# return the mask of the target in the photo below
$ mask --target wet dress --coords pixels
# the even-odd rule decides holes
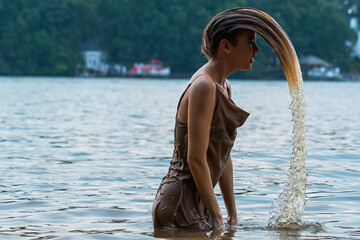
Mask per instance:
[[[187,124],[179,121],[176,113],[176,118],[174,136],[174,148],[173,155],[167,175],[162,180],[157,192],[153,206],[153,216],[154,228],[169,228],[187,230],[192,230],[209,231],[212,227],[212,223],[211,218],[199,194],[187,163],[187,149],[188,137]],[[228,98],[223,89],[219,84],[215,82],[216,88],[216,101],[210,131],[209,143],[206,155],[213,185],[213,188],[218,183],[228,159],[236,137],[236,128],[243,125],[249,114],[236,106],[232,100]],[[196,79],[189,83],[189,84],[179,100],[178,109],[182,98],[189,87]]]

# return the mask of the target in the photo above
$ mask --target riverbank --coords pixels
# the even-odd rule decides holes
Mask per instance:
[[[151,80],[177,80],[190,79],[193,74],[172,74],[168,77],[150,76],[136,76],[130,75],[108,76],[5,76],[7,75],[0,76],[0,79],[10,79],[8,78],[17,79],[37,78],[56,79],[72,79],[70,78],[77,79],[121,79],[144,80],[144,79]],[[253,78],[245,76],[231,75],[227,78],[230,80],[237,81],[247,80],[245,81],[286,81],[285,76],[281,77],[261,78]],[[352,76],[350,77],[345,77],[342,79],[313,79],[305,78],[304,81],[315,82],[323,81],[334,82],[360,82],[360,76]]]

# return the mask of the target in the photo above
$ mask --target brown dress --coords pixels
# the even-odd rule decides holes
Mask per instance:
[[[202,201],[199,194],[187,163],[187,144],[188,140],[187,129],[187,124],[179,121],[176,113],[176,119],[174,135],[174,148],[173,155],[167,175],[162,180],[157,192],[153,206],[153,216],[154,228],[169,228],[187,230],[195,230],[206,231],[211,230],[212,226],[211,218]],[[213,187],[218,183],[228,159],[236,137],[236,128],[243,125],[249,114],[235,105],[233,101],[226,96],[219,84],[215,82],[216,86],[216,101],[211,126],[209,144],[207,151],[207,161],[212,179]],[[179,100],[178,109],[182,98],[189,87],[196,79],[189,83],[189,84]]]

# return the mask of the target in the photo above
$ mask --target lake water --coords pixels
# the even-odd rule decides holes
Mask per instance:
[[[151,208],[155,194],[162,177],[166,174],[172,154],[174,120],[177,102],[188,80],[102,79],[51,78],[2,78],[0,80],[0,119],[1,123],[0,140],[0,239],[152,239],[158,236],[166,238],[166,234],[154,234],[152,225]],[[307,163],[308,176],[307,193],[309,198],[303,215],[303,228],[299,230],[267,230],[270,206],[283,188],[291,154],[291,128],[290,96],[286,81],[231,81],[234,100],[238,106],[252,114],[238,133],[237,140],[232,152],[234,168],[234,183],[239,225],[216,238],[223,239],[360,239],[360,82],[304,82],[307,109],[306,126],[308,158]],[[226,213],[219,188],[215,188],[224,217]],[[207,237],[211,236],[192,233],[186,236]]]

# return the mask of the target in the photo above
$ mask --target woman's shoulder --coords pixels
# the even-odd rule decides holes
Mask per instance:
[[[191,81],[193,82],[192,83],[191,90],[192,94],[199,94],[201,95],[214,94],[216,90],[216,85],[212,78],[209,75],[205,74],[201,74],[197,76],[194,76]]]
[[[196,76],[196,79],[193,80],[189,89],[188,101],[189,111],[189,115],[198,119],[203,119],[200,121],[203,121],[209,117],[209,121],[211,120],[210,116],[215,106],[217,97],[216,96],[217,87],[216,87],[215,83],[210,76],[206,75]]]

